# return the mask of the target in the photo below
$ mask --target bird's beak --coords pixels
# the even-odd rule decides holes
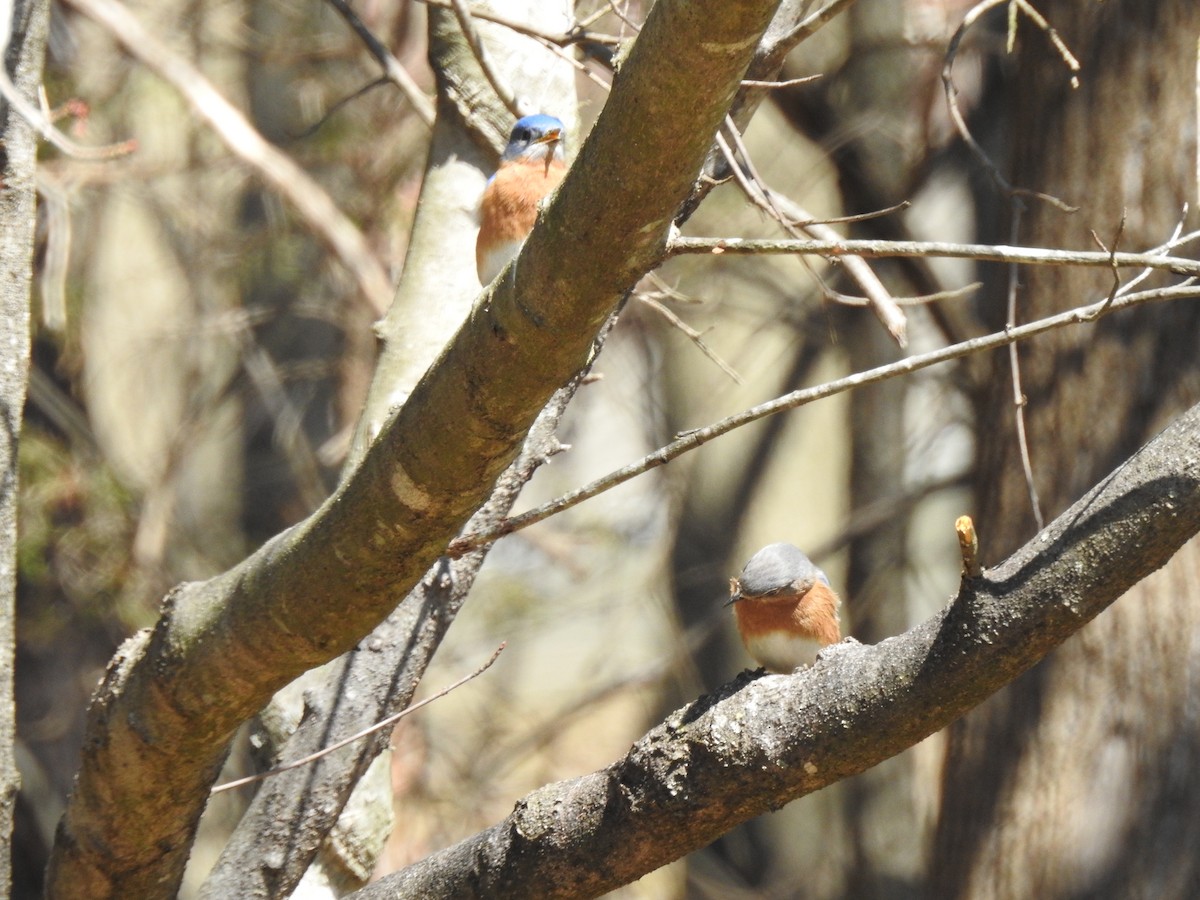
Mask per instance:
[[[729,599],[723,604],[723,607],[727,607],[744,598],[740,590],[740,584],[738,578],[730,578],[730,590],[731,594]]]
[[[561,130],[556,129],[549,131],[533,142],[536,145],[554,145],[561,141],[562,137]],[[555,154],[552,152],[546,154],[545,161],[545,171],[548,176],[552,158]]]

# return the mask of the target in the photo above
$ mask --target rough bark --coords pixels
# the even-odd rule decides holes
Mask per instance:
[[[1200,836],[1200,790],[1188,775],[1200,764],[1200,724],[1193,700],[1200,688],[1195,639],[1200,623],[1195,597],[1200,580],[1200,548],[1193,544],[1028,676],[952,729],[930,893],[943,897],[1192,896],[1200,889],[1200,862],[1193,851]],[[1186,202],[1196,203],[1195,35],[1200,31],[1200,6],[1183,0],[1121,1],[1102,4],[1052,3],[1038,6],[1082,63],[1081,88],[1072,91],[1058,54],[1034,29],[1024,29],[1012,97],[1016,110],[1012,131],[1016,182],[1081,206],[1073,216],[1033,201],[1026,214],[1020,242],[1038,246],[1087,246],[1092,228],[1110,248],[1117,242],[1118,222],[1127,213],[1121,247],[1152,246],[1168,238]],[[1200,309],[1184,304],[1120,316],[1086,329],[1041,337],[1022,349],[1020,359],[1034,481],[1046,515],[1053,515],[1168,419],[1200,397],[1196,347]],[[1003,554],[1033,533],[1031,506],[1018,454],[1007,357],[999,356],[990,375],[993,390],[980,408],[979,525],[986,556]],[[1067,297],[1105,297],[1113,283],[1102,274],[1059,269],[1022,272],[1017,319],[1024,320],[1061,308]],[[992,319],[1002,317],[1003,301],[997,297]]]
[[[844,644],[828,650],[813,668],[788,676],[745,675],[672,714],[609,768],[571,781],[549,785],[520,800],[507,820],[355,894],[355,898],[573,898],[597,896],[700,847],[737,824],[876,764],[941,728],[1029,668],[1143,578],[1163,566],[1200,528],[1200,407],[1194,407],[1121,466],[1035,538],[980,579],[965,582],[949,607],[919,626],[875,646]]]
[[[31,126],[6,107],[0,140],[3,161],[2,186],[0,193],[0,344],[3,363],[0,367],[0,893],[7,895],[11,880],[13,815],[19,783],[14,754],[15,731],[14,672],[18,467],[18,445],[30,353],[30,298],[34,226],[37,136]],[[17,90],[34,102],[41,79],[49,12],[48,2],[13,2],[12,21],[0,25],[11,28],[4,63]]]
[[[175,890],[203,803],[235,728],[292,677],[349,649],[390,612],[395,597],[413,586],[485,498],[551,394],[586,363],[598,328],[640,276],[663,258],[672,219],[691,189],[712,140],[774,10],[774,3],[682,3],[665,0],[656,5],[622,67],[610,99],[557,195],[507,276],[493,285],[402,409],[390,419],[353,474],[312,518],[274,539],[239,566],[208,582],[183,585],[168,595],[157,627],[130,640],[114,660],[94,704],[80,774],[58,836],[48,881],[51,896],[165,896]]]

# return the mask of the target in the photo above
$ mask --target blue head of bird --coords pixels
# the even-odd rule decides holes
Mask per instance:
[[[501,158],[503,162],[518,160],[537,162],[553,159],[560,161],[564,159],[564,147],[565,127],[559,118],[544,114],[536,114],[523,117],[516,122],[510,134],[510,138]]]

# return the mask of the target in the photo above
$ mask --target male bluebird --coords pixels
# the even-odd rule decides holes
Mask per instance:
[[[839,614],[840,600],[832,589],[826,576],[802,551],[789,543],[773,543],[761,549],[747,562],[740,575],[730,581],[731,597],[726,605],[733,605],[737,625],[746,650],[761,665],[772,672],[789,673],[800,667],[812,665],[820,648],[841,641]]]
[[[516,254],[535,223],[538,203],[560,183],[566,171],[564,156],[564,124],[558,119],[548,115],[538,114],[524,117],[515,124],[497,170],[487,184],[480,203],[481,222],[476,247],[477,270],[481,284],[487,285]]]

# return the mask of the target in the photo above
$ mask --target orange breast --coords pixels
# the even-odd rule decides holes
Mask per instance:
[[[481,265],[488,250],[497,245],[521,241],[528,235],[536,220],[538,203],[560,183],[565,173],[565,167],[560,163],[553,163],[547,168],[544,163],[531,164],[516,162],[501,167],[486,188],[480,203],[480,230],[476,248],[477,264]]]
[[[819,583],[799,599],[794,597],[766,598],[745,598],[733,604],[737,623],[744,640],[776,632],[783,632],[812,640],[823,646],[839,642],[841,638],[838,612],[840,601],[835,592],[823,584]]]

